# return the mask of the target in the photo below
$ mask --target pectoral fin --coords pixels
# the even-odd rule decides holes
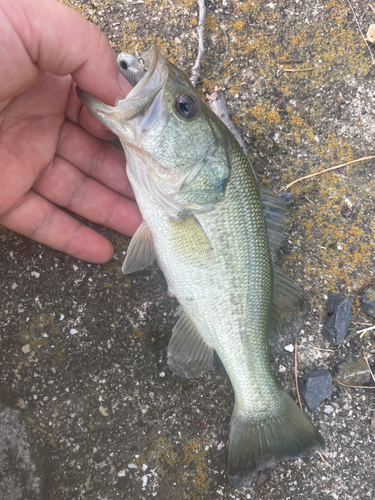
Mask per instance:
[[[127,253],[122,268],[123,274],[129,274],[143,269],[152,264],[156,257],[155,249],[151,232],[145,222],[143,222],[134,235],[129,245]]]
[[[173,333],[168,348],[168,365],[174,373],[189,378],[200,376],[211,368],[213,363],[213,359],[214,349],[209,346],[202,337],[196,328],[194,324],[186,314],[183,312],[173,329]]]
[[[187,216],[180,221],[171,220],[171,229],[172,245],[173,249],[183,262],[207,261],[215,257],[213,249],[198,220],[193,216]]]

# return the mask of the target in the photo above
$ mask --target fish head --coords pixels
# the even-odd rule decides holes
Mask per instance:
[[[118,64],[124,76],[131,71],[136,85],[126,97],[119,96],[114,107],[109,106],[95,99],[79,89],[77,93],[83,102],[101,122],[119,137],[124,147],[127,160],[128,174],[136,194],[138,190],[142,190],[151,198],[164,205],[177,218],[182,215],[198,213],[210,210],[223,198],[230,167],[227,152],[228,131],[216,116],[204,103],[184,72],[165,59],[157,47],[153,46],[140,58],[141,64],[125,54],[118,55]]]

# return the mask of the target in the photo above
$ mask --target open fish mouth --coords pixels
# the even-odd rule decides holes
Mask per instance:
[[[152,46],[148,51],[141,56],[140,60],[142,60],[145,67],[145,72],[136,85],[126,97],[120,96],[117,99],[114,107],[107,105],[91,96],[81,89],[77,87],[77,92],[78,96],[85,106],[87,106],[100,120],[105,122],[105,116],[124,120],[131,120],[145,111],[153,101],[155,97],[161,89],[166,84],[168,77],[168,68],[164,58],[156,46]],[[118,58],[118,63],[121,64],[121,59]]]

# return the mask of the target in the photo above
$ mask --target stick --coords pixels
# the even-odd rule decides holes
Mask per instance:
[[[295,382],[298,399],[299,405],[301,410],[303,411],[299,392],[297,374],[297,341],[295,341]]]
[[[371,326],[371,327],[366,328],[362,330],[357,331],[356,333],[359,334],[360,332],[360,338],[362,338],[362,337],[365,333],[374,329],[375,329],[375,326]]]
[[[363,157],[343,164],[337,165],[321,171],[314,173],[308,175],[300,178],[292,182],[280,189],[280,192],[285,190],[292,186],[293,185],[301,181],[324,173],[330,171],[349,165],[355,163],[366,160],[375,158],[375,156],[366,156],[368,157]]]
[[[324,458],[320,452],[318,450],[318,453],[322,461],[328,465],[333,471],[334,469],[334,467],[329,464]]]
[[[363,355],[368,367],[370,371],[371,376],[374,382],[375,382],[375,378],[371,368],[368,361],[366,354],[365,352]]]
[[[204,33],[205,11],[205,5],[204,0],[198,0],[199,12],[198,34],[199,48],[197,57],[194,65],[192,69],[192,75],[190,79],[193,86],[195,87],[198,81],[200,74],[199,72],[201,64],[202,59],[205,51],[204,44]]]
[[[313,348],[313,349],[318,350],[330,352],[336,352],[333,350],[324,348],[314,347]]]
[[[348,2],[352,11],[354,17],[359,30],[366,45],[370,54],[371,58],[373,62],[372,64],[374,64],[375,63],[375,59],[373,55],[369,45],[362,31],[360,26],[356,15],[350,0],[348,0]]]
[[[337,378],[333,379],[339,384],[344,387],[354,388],[371,389],[375,389],[375,386],[358,386],[350,385],[340,382]]]
[[[301,72],[313,70],[314,68],[297,69],[288,69],[284,68],[284,71],[287,72]]]

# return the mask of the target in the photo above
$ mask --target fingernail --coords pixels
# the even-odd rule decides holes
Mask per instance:
[[[131,91],[133,87],[131,85],[121,73],[119,73],[118,76],[118,82],[123,93],[126,95]]]

